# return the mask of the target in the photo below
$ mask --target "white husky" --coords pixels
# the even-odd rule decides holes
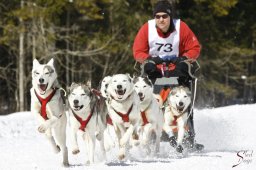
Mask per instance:
[[[125,74],[117,74],[112,76],[112,78],[109,83],[107,90],[108,96],[108,108],[109,114],[112,120],[118,140],[119,144],[119,159],[121,159],[125,158],[126,151],[126,147],[128,143],[131,138],[134,131],[137,127],[140,121],[139,106],[138,107],[139,102],[139,98],[134,90],[134,85],[129,75]]]
[[[177,149],[176,147],[177,152],[182,152],[183,150],[182,144],[187,128],[186,123],[187,125],[188,113],[188,109],[191,103],[191,93],[190,91],[187,87],[179,86],[172,89],[167,99],[168,105],[165,109],[164,117],[165,119],[164,128],[163,128],[167,134],[168,134],[177,133],[177,145]]]
[[[142,143],[148,150],[150,153],[149,142],[151,137],[153,132],[154,132],[156,136],[155,147],[155,153],[159,152],[160,144],[160,137],[161,137],[164,120],[164,118],[162,110],[156,98],[154,97],[152,84],[148,77],[134,77],[133,82],[134,82],[135,90],[138,95],[140,99],[140,111],[142,119],[142,124],[140,129],[142,134]]]
[[[53,64],[55,60],[51,59],[47,64],[40,64],[35,58],[33,62],[32,77],[32,84],[33,86],[30,91],[31,95],[31,111],[36,117],[39,123],[38,131],[41,133],[45,133],[48,139],[53,147],[55,152],[62,151],[63,159],[63,165],[68,167],[68,153],[66,145],[66,126],[67,120],[65,112],[63,101],[61,95],[59,87],[58,89],[57,75]]]
[[[103,114],[107,111],[102,111],[104,103],[104,101],[99,100],[91,91],[90,86],[85,85],[81,84],[72,83],[71,87],[69,89],[68,102],[69,100],[69,110],[71,130],[71,140],[72,154],[76,154],[80,152],[77,141],[77,134],[81,135],[81,136],[84,141],[86,145],[87,157],[86,164],[90,164],[94,163],[94,157],[96,137],[100,142],[101,150],[105,159],[104,137],[103,133],[106,127],[106,115]]]
[[[116,136],[113,136],[113,133],[110,133],[114,131],[112,121],[109,115],[108,109],[107,110],[107,115],[106,119],[107,123],[107,127],[104,132],[105,141],[104,142],[106,151],[110,150],[111,148],[115,147],[115,140]],[[108,96],[107,89],[110,81],[112,77],[111,76],[107,76],[103,78],[100,84],[100,92],[105,101],[107,108],[109,108],[108,105]]]

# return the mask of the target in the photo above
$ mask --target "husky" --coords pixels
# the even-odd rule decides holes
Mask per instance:
[[[149,142],[154,132],[156,137],[155,142],[155,149],[154,153],[155,153],[159,152],[160,144],[160,137],[161,137],[164,120],[163,113],[160,105],[157,99],[154,95],[153,90],[153,86],[151,82],[147,76],[139,77],[135,76],[133,79],[135,90],[139,97],[140,101],[140,112],[142,120],[141,128],[142,138],[142,143],[147,149],[150,153]]]
[[[128,147],[129,142],[132,137],[134,132],[137,128],[141,120],[139,112],[139,99],[134,89],[134,85],[131,78],[128,74],[117,74],[112,76],[107,89],[108,99],[108,107],[109,115],[112,121],[115,131],[119,145],[119,149],[118,158],[121,160],[125,158],[126,151],[126,147]]]
[[[177,137],[177,141],[170,141],[175,143],[172,145],[176,147],[176,151],[180,153],[182,153],[183,149],[182,142],[184,141],[185,135],[188,129],[187,122],[189,114],[189,108],[191,104],[191,92],[188,87],[179,86],[172,89],[167,99],[167,107],[165,108],[164,117],[165,120],[163,128],[168,135],[171,136],[171,134],[175,134],[175,140],[176,140]]]
[[[67,118],[65,112],[65,106],[62,99],[61,92],[57,79],[57,74],[54,67],[54,59],[52,59],[46,64],[40,64],[37,59],[33,59],[32,78],[32,88],[30,89],[31,97],[31,111],[36,117],[39,123],[38,130],[40,133],[44,133],[51,144],[53,148],[56,153],[62,151],[63,160],[62,162],[64,166],[69,166],[68,157],[68,151],[66,145],[66,130]]]
[[[110,133],[113,131],[114,131],[112,124],[113,126],[113,124],[111,119],[108,113],[108,109],[107,108],[106,119],[107,123],[107,127],[105,131],[104,130],[105,143],[104,143],[106,151],[109,151],[110,149],[115,147],[115,140],[113,139],[117,138]],[[107,107],[108,105],[108,96],[107,89],[110,81],[112,77],[110,76],[105,76],[100,83],[100,91],[101,95],[104,99]]]
[[[100,84],[100,91],[102,96],[106,99],[108,98],[108,96],[107,89],[110,81],[112,77],[111,76],[108,76],[104,77]]]
[[[82,84],[72,83],[69,89],[68,99],[69,107],[69,111],[71,131],[71,146],[73,154],[78,154],[80,151],[77,141],[77,135],[80,135],[84,141],[86,145],[87,158],[86,163],[88,165],[94,163],[94,159],[96,139],[99,140],[104,159],[106,155],[104,145],[104,137],[103,132],[106,127],[106,121],[103,109],[104,102],[102,103],[97,96],[92,93],[91,87],[87,84],[88,85]]]

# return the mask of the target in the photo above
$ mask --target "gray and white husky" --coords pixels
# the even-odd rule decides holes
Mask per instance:
[[[156,137],[154,145],[155,145],[155,149],[154,151],[155,153],[159,152],[160,144],[160,137],[161,137],[164,120],[164,118],[162,110],[160,105],[155,97],[154,93],[153,92],[153,86],[151,82],[147,76],[139,77],[135,76],[133,79],[135,90],[139,97],[140,101],[140,112],[142,120],[142,122],[140,130],[142,138],[142,143],[150,153],[149,142],[152,138],[152,134],[155,133]]]
[[[63,158],[63,162],[62,160],[64,166],[68,166],[68,153],[66,145],[66,128],[67,118],[65,112],[65,108],[59,87],[57,79],[57,74],[54,67],[54,60],[52,59],[46,64],[40,64],[37,59],[33,59],[32,80],[32,87],[30,91],[31,95],[31,111],[36,117],[39,123],[38,130],[40,133],[44,133],[51,144],[55,152],[61,151]]]
[[[72,83],[69,89],[68,99],[69,105],[69,111],[71,130],[71,142],[72,154],[76,154],[80,152],[77,141],[77,135],[80,135],[85,143],[86,148],[87,156],[86,164],[90,164],[94,163],[94,157],[96,138],[99,140],[104,159],[105,158],[104,137],[104,131],[106,127],[106,111],[104,111],[106,108],[104,100],[100,100],[92,91],[90,86],[83,84]]]
[[[185,136],[185,134],[188,128],[187,125],[187,121],[189,113],[189,107],[191,103],[191,92],[188,87],[179,86],[172,89],[167,99],[167,103],[168,103],[167,107],[165,109],[164,116],[165,120],[163,129],[164,129],[167,134],[176,134],[177,132],[177,146],[176,150],[179,152],[183,152],[183,148],[182,143]]]

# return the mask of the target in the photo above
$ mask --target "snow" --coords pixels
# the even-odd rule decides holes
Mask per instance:
[[[7,170],[21,169],[28,170],[36,169],[43,170],[56,170],[63,169],[80,170],[84,169],[103,170],[113,170],[117,169],[128,170],[183,170],[187,169],[192,170],[226,170],[231,169],[238,170],[242,169],[247,170],[251,170],[256,169],[256,124],[256,104],[248,105],[237,105],[218,108],[211,108],[199,110],[195,110],[194,120],[196,132],[196,140],[205,145],[205,150],[201,153],[188,153],[182,158],[176,155],[174,150],[170,147],[168,143],[161,142],[160,154],[156,157],[146,156],[140,148],[132,148],[129,157],[126,161],[117,161],[117,149],[115,148],[107,152],[107,161],[102,160],[101,153],[98,146],[96,150],[95,164],[89,166],[85,165],[85,149],[81,140],[79,142],[81,152],[77,155],[72,155],[69,151],[69,161],[71,166],[67,168],[61,167],[61,155],[53,153],[48,142],[43,135],[37,132],[37,123],[31,112],[23,112],[15,113],[5,116],[0,116],[0,170]],[[232,169],[232,166],[239,163],[240,164]]]

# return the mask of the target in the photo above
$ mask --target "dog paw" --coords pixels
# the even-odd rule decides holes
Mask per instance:
[[[86,166],[89,166],[90,165],[90,161],[88,159],[85,163]]]
[[[67,168],[71,165],[67,162],[63,162],[63,167],[65,168]]]
[[[183,149],[184,148],[180,145],[178,145],[176,149],[176,150],[178,153],[182,153]]]
[[[123,154],[119,155],[118,158],[119,160],[123,160],[125,157],[125,155]]]
[[[43,124],[38,127],[38,131],[41,133],[45,133],[47,129],[47,127]]]
[[[60,148],[57,144],[55,148],[54,146],[54,153],[59,153],[61,149]]]
[[[72,154],[76,155],[77,154],[81,151],[78,149],[74,149],[72,152]]]

